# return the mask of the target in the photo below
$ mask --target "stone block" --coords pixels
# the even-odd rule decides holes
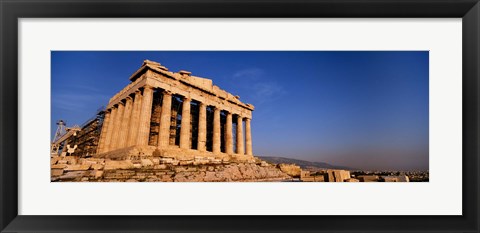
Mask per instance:
[[[110,161],[106,161],[105,165],[104,170],[108,170],[125,169],[130,169],[134,168],[134,167],[133,163],[129,160],[117,161],[112,160]]]
[[[150,167],[154,165],[154,164],[151,160],[147,159],[141,159],[141,165],[144,167]]]
[[[158,165],[160,163],[160,159],[156,158],[152,159],[152,161],[154,165]]]
[[[160,164],[158,165],[154,165],[153,169],[154,167],[154,169],[163,170],[167,169],[167,165],[165,164]]]
[[[63,169],[67,167],[69,165],[63,164],[57,164],[55,165],[51,165],[51,169]]]
[[[91,165],[97,164],[97,161],[85,160],[84,160],[82,164],[86,164]]]
[[[160,161],[160,163],[171,163],[175,160],[172,158],[161,158]]]
[[[179,165],[183,166],[184,165],[189,165],[193,164],[194,161],[190,160],[186,160],[184,161],[180,161]]]
[[[289,176],[296,177],[300,177],[302,172],[301,167],[294,164],[285,164],[281,163],[283,164],[279,164],[278,167],[281,171],[289,175]]]
[[[85,171],[89,169],[90,167],[90,165],[69,165],[65,168],[63,169],[66,171]]]
[[[68,172],[63,175],[59,177],[59,179],[64,180],[79,180],[84,176],[85,172],[86,171],[70,171],[72,172]]]
[[[95,164],[91,165],[91,168],[95,170],[100,170],[104,168],[104,166],[100,164]]]
[[[50,160],[51,165],[53,165],[57,163],[59,159],[59,157],[55,157],[51,158],[51,162]]]
[[[65,160],[59,160],[58,159],[57,164],[67,164],[67,161]]]
[[[187,168],[185,167],[176,167],[174,168],[175,172],[182,172],[187,171]]]
[[[51,176],[61,176],[63,173],[64,172],[63,169],[51,169]]]
[[[171,176],[172,175],[163,175],[160,177],[160,181],[165,182],[172,182],[173,180]]]
[[[193,165],[203,165],[208,164],[208,161],[206,160],[197,160],[193,162]]]
[[[67,162],[69,165],[76,165],[77,163],[77,158],[76,158],[72,156],[69,156],[64,158]]]
[[[347,179],[346,178],[345,182],[361,182],[357,179],[351,178]]]

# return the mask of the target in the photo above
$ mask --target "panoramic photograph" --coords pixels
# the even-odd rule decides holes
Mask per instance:
[[[429,182],[429,51],[51,51],[51,107],[50,160],[51,182]]]

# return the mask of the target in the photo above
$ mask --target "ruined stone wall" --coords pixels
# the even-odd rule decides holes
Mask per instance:
[[[291,180],[291,177],[281,171],[274,166],[262,161],[250,162],[250,163],[230,161],[224,161],[220,159],[210,158],[197,158],[190,160],[179,160],[171,158],[153,157],[149,158],[126,160],[117,160],[94,158],[80,158],[72,156],[66,157],[55,157],[51,159],[51,181],[74,182],[233,182],[276,181]]]

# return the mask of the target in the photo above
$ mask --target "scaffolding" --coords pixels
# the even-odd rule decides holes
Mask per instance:
[[[95,115],[80,126],[76,125],[72,127],[67,127],[65,121],[61,120],[57,121],[57,129],[53,140],[51,144],[51,156],[56,156],[60,155],[62,156],[71,155],[83,157],[87,157],[93,154],[95,154],[97,149],[105,113],[104,107],[100,107],[97,111]]]
[[[76,125],[72,127],[66,127],[66,122],[62,120],[58,120],[56,124],[57,124],[57,129],[53,140],[51,144],[51,156],[57,156],[63,151],[65,144],[69,138],[76,135],[81,129],[78,125]],[[68,142],[67,145],[69,145]]]

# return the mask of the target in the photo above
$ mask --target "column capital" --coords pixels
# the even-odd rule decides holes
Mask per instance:
[[[132,100],[134,99],[130,96],[128,96],[124,99],[128,100]]]
[[[163,90],[162,94],[165,95],[173,95],[172,91],[168,90]]]
[[[153,90],[153,86],[149,85],[150,84],[146,84],[142,87],[145,89],[148,89]]]
[[[189,97],[184,96],[183,99],[183,101],[188,101],[189,103],[192,99]]]

